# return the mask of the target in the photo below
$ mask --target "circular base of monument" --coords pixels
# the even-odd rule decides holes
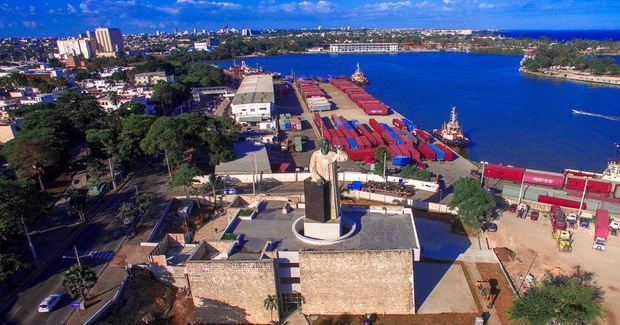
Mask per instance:
[[[323,246],[336,244],[344,241],[351,237],[357,229],[357,224],[349,219],[341,217],[340,224],[346,226],[349,230],[344,234],[340,236],[332,238],[316,238],[304,235],[301,231],[304,229],[304,225],[301,221],[305,220],[305,215],[295,220],[291,226],[293,233],[297,239],[307,244],[315,245],[319,246]]]

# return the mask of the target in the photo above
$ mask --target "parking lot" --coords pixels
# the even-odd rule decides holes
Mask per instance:
[[[499,228],[497,233],[486,233],[491,247],[507,247],[517,255],[515,261],[504,263],[517,288],[521,285],[522,280],[528,269],[532,265],[530,273],[537,279],[541,279],[546,272],[570,274],[575,266],[580,266],[583,270],[596,273],[594,279],[605,290],[605,308],[607,312],[607,324],[620,324],[620,285],[618,279],[620,275],[620,238],[610,236],[606,251],[597,251],[592,249],[594,230],[593,224],[589,229],[572,229],[574,241],[572,253],[560,253],[552,236],[550,219],[544,213],[538,221],[527,219],[518,219],[514,213],[504,212],[501,218],[496,222]]]

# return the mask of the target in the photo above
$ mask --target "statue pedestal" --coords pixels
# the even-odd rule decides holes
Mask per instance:
[[[306,215],[306,220],[311,220],[324,223],[330,220],[330,193],[329,182],[326,182],[321,185],[315,182],[310,178],[304,180],[305,209]]]
[[[340,218],[326,222],[319,222],[311,220],[306,218],[304,221],[304,235],[311,238],[319,239],[332,240],[341,237],[341,229]]]

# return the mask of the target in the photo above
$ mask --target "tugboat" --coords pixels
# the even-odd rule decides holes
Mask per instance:
[[[468,146],[469,140],[464,134],[461,128],[457,118],[456,107],[452,107],[451,112],[451,117],[449,122],[443,124],[441,130],[434,130],[434,132],[442,141],[451,146],[463,147]]]
[[[352,82],[360,86],[364,86],[368,85],[369,81],[361,71],[360,67],[358,62],[356,66],[356,71],[352,74],[351,79]]]

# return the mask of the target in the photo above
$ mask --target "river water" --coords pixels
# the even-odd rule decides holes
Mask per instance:
[[[473,142],[467,150],[470,159],[552,171],[562,171],[565,167],[593,171],[602,171],[606,166],[607,160],[615,154],[615,143],[620,142],[620,121],[593,116],[574,115],[570,112],[574,108],[612,118],[620,115],[620,87],[594,85],[590,84],[529,77],[518,73],[520,56],[486,55],[459,53],[402,53],[395,54],[338,55],[320,54],[306,54],[253,58],[245,59],[248,66],[258,64],[268,71],[277,71],[287,76],[293,70],[297,76],[307,76],[332,74],[350,76],[358,62],[371,83],[366,90],[425,129],[439,128],[449,117],[450,107],[456,106],[463,129]],[[229,66],[231,62],[218,62],[222,66]]]

